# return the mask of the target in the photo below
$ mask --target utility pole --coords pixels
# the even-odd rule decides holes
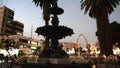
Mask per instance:
[[[30,41],[30,45],[32,41],[32,37],[33,29],[33,25],[31,25],[31,32]]]
[[[31,25],[31,39],[32,39],[33,27],[33,25]]]

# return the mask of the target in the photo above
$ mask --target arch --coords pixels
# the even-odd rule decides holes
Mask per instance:
[[[79,34],[79,35],[76,41],[76,43],[77,45],[81,36],[83,37],[87,45],[88,45],[88,43],[87,38],[83,35],[85,34]]]
[[[85,35],[81,33],[81,35],[80,33],[76,41],[77,46],[79,43],[78,43],[81,36],[83,37],[86,43],[86,47],[88,47],[88,50],[89,50],[89,46],[90,47],[88,43],[87,39]],[[80,49],[78,49],[78,56],[80,56]],[[87,52],[89,52],[90,55],[90,51]]]

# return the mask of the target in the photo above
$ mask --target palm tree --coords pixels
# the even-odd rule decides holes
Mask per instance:
[[[81,9],[84,10],[85,10],[85,15],[88,11],[89,12],[89,16],[92,18],[96,19],[97,27],[97,31],[96,36],[97,34],[100,45],[101,54],[104,54],[108,56],[108,55],[113,54],[112,47],[112,39],[111,32],[109,24],[109,19],[108,18],[109,14],[110,14],[114,11],[114,7],[115,9],[119,3],[120,0],[82,0],[81,3]]]
[[[33,1],[37,7],[40,6],[41,8],[42,10],[43,8],[43,18],[45,22],[45,25],[48,26],[49,24],[50,17],[50,13],[48,11],[52,4],[57,2],[59,0],[33,0]],[[49,39],[46,35],[45,40],[45,48],[49,47]]]

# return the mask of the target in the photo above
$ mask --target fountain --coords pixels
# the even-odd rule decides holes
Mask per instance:
[[[76,60],[76,59],[73,61],[72,62],[69,56],[62,48],[63,47],[60,43],[59,45],[59,39],[65,38],[67,36],[71,36],[73,34],[73,30],[72,29],[65,26],[59,25],[58,15],[60,15],[64,12],[63,9],[58,7],[56,2],[53,6],[53,7],[50,8],[48,12],[52,15],[51,25],[39,27],[36,29],[36,33],[39,35],[43,35],[45,37],[47,36],[49,39],[51,44],[48,44],[50,45],[46,48],[44,48],[44,49],[39,55],[39,59],[38,57],[37,63],[12,63],[12,68],[19,68],[17,67],[22,68],[71,68],[75,67],[78,68],[82,67],[87,68],[92,68],[92,64],[88,63],[77,63],[75,62],[79,59]]]
[[[65,11],[63,9],[58,7],[57,4],[58,3],[54,3],[53,7],[50,8],[48,12],[52,15],[51,25],[52,23],[52,25],[40,27],[37,28],[36,33],[39,35],[43,35],[45,38],[46,36],[50,39],[51,45],[48,45],[50,46],[44,49],[46,50],[43,50],[41,54],[38,56],[42,59],[39,61],[42,61],[44,57],[45,58],[44,62],[47,61],[45,62],[50,61],[53,63],[59,63],[59,62],[63,63],[64,61],[68,63],[69,62],[65,60],[68,59],[69,59],[69,55],[62,49],[63,46],[59,44],[59,41],[58,40],[66,37],[67,36],[71,36],[73,34],[73,30],[72,29],[65,26],[63,26],[59,25],[58,15],[60,15]]]

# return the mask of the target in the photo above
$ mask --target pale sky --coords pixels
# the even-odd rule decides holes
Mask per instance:
[[[58,6],[64,9],[64,13],[63,14],[58,16],[59,18],[60,24],[58,25],[63,25],[73,29],[74,33],[71,37],[67,36],[66,38],[60,40],[60,41],[69,42],[76,42],[76,40],[79,34],[83,33],[85,37],[86,36],[88,43],[93,43],[97,42],[97,37],[95,36],[96,28],[96,20],[91,18],[86,14],[85,16],[84,14],[84,10],[81,10],[80,3],[81,0],[59,0],[58,2]],[[36,28],[42,26],[46,25],[45,24],[44,21],[42,17],[42,11],[40,7],[36,7],[32,1],[33,0],[6,0],[8,1],[3,0],[3,5],[5,5],[9,8],[13,10],[14,10],[15,14],[14,16],[14,20],[17,20],[24,24],[24,36],[26,36],[30,37],[31,35],[31,29],[33,26],[32,33],[32,37],[38,39],[43,39],[43,36],[38,36],[35,32]],[[110,22],[116,21],[120,23],[120,4],[110,16],[109,18]],[[84,47],[85,42],[84,38],[81,36],[79,41]]]

